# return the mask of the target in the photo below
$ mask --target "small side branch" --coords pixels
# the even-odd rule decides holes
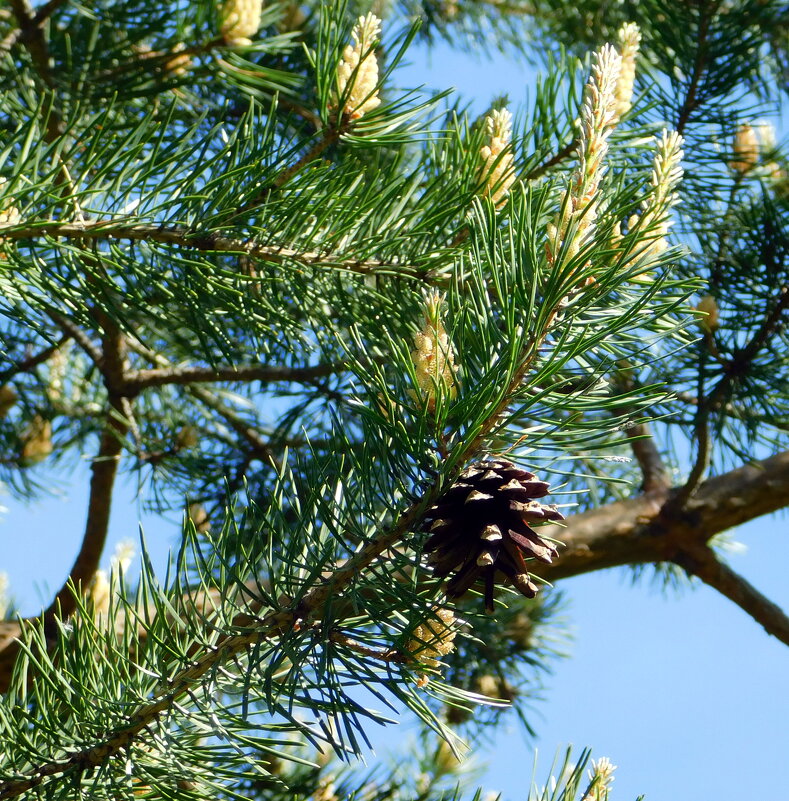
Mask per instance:
[[[170,367],[135,371],[128,375],[125,383],[129,392],[135,394],[147,388],[174,384],[183,385],[220,381],[241,382],[259,381],[263,383],[269,383],[281,381],[304,382],[308,383],[316,379],[337,373],[344,368],[340,364],[322,364],[313,366],[295,367],[252,365],[244,365],[214,368],[208,367]]]
[[[0,385],[4,384],[19,374],[29,372],[33,370],[39,365],[45,362],[64,344],[70,339],[70,335],[65,334],[55,343],[44,348],[37,353],[27,357],[16,363],[10,367],[0,372]]]
[[[686,483],[671,502],[676,506],[684,504],[696,491],[704,477],[708,466],[711,448],[711,441],[709,429],[709,415],[727,401],[733,385],[749,368],[781,324],[789,306],[789,286],[782,286],[779,291],[778,296],[767,312],[761,325],[749,342],[737,351],[725,368],[724,373],[707,396],[697,406],[695,429],[697,448],[697,456]],[[699,394],[702,388],[700,383]]]
[[[764,628],[767,632],[789,646],[789,618],[780,607],[763,595],[744,578],[718,559],[713,550],[707,545],[679,555],[673,560],[690,574],[696,576],[706,584],[715,589],[742,609]]]
[[[297,264],[309,267],[338,269],[361,274],[387,273],[418,278],[427,276],[429,270],[413,265],[388,263],[383,261],[340,258],[333,258],[328,254],[298,250],[284,246],[259,244],[251,240],[244,240],[215,233],[205,233],[178,226],[165,226],[115,219],[111,220],[88,220],[77,223],[71,223],[48,220],[24,225],[0,226],[3,238],[18,240],[47,236],[81,240],[110,240],[114,239],[155,242],[208,252],[241,253],[266,262],[278,264]]]
[[[709,29],[711,10],[707,7],[707,3],[703,1],[699,4],[701,17],[699,21],[698,44],[693,70],[683,104],[679,113],[676,128],[677,133],[682,134],[693,113],[699,107],[698,92],[699,86],[706,67]]]
[[[628,433],[632,438],[630,445],[634,455],[641,469],[643,480],[642,488],[644,492],[661,491],[667,490],[670,485],[668,473],[660,453],[655,444],[654,438],[649,427],[646,423],[640,423],[631,428]]]
[[[57,324],[67,337],[73,339],[88,356],[95,365],[100,366],[103,359],[103,355],[101,350],[85,332],[75,323],[67,317],[53,310],[48,312],[50,318]]]
[[[545,162],[522,176],[522,180],[529,181],[539,178],[549,170],[569,157],[578,148],[578,140],[574,139],[562,148],[553,156]]]

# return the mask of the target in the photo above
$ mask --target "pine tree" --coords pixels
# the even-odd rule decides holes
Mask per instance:
[[[789,618],[721,560],[718,536],[733,526],[789,506],[787,311],[789,304],[789,184],[786,151],[758,121],[787,90],[787,36],[779,2],[653,0],[637,3],[408,2],[397,4],[198,2],[12,0],[0,12],[0,313],[0,478],[17,497],[34,499],[87,452],[91,459],[90,500],[81,548],[67,579],[38,617],[0,622],[0,798],[189,798],[433,799],[474,794],[460,779],[457,755],[511,705],[524,719],[529,684],[550,659],[558,605],[551,583],[615,565],[654,571],[667,582],[692,575],[734,601],[775,637],[789,645]],[[398,89],[397,67],[415,41],[441,37],[460,47],[509,48],[539,61],[542,76],[525,107],[497,100],[480,119],[468,119],[461,97]],[[167,575],[125,576],[129,553],[117,553],[109,575],[99,570],[117,476],[124,470],[153,486],[157,511],[185,508],[182,545]],[[360,766],[369,727],[407,713],[422,722],[422,741],[405,769]],[[585,753],[556,765],[556,780],[535,799],[605,799],[614,767]]]

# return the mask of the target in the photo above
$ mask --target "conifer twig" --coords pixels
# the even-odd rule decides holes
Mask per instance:
[[[694,494],[708,467],[712,443],[709,430],[709,415],[724,402],[733,385],[747,370],[769,340],[789,308],[789,286],[782,286],[772,304],[759,328],[747,344],[737,350],[726,367],[722,376],[709,394],[698,402],[695,425],[697,448],[696,458],[686,483],[672,502],[681,505]]]
[[[789,646],[789,616],[776,604],[767,598],[744,578],[719,559],[713,549],[706,545],[682,553],[675,557],[674,561],[688,572],[719,592],[738,606],[763,627],[767,633],[775,637],[783,643]]]
[[[700,16],[696,55],[688,89],[680,111],[675,129],[679,134],[683,134],[692,114],[698,106],[697,93],[702,76],[706,67],[707,49],[707,39],[709,31],[710,17],[709,0],[702,0],[698,5]]]
[[[638,423],[627,431],[630,438],[630,446],[641,469],[643,479],[642,488],[643,492],[661,491],[666,490],[670,485],[667,469],[655,442],[651,429],[647,423]]]
[[[430,272],[427,268],[411,265],[372,260],[338,258],[332,259],[330,254],[299,250],[281,245],[266,245],[227,236],[214,232],[205,233],[179,226],[169,226],[141,223],[133,219],[88,220],[77,223],[49,220],[14,226],[0,226],[0,231],[4,239],[33,239],[43,236],[60,237],[81,240],[107,240],[118,239],[134,241],[147,241],[173,245],[203,251],[240,253],[272,263],[281,264],[296,263],[304,266],[345,270],[351,272],[370,275],[378,273],[397,274],[405,277],[424,278]]]
[[[0,385],[4,384],[19,374],[29,372],[39,365],[45,362],[64,344],[72,338],[67,334],[63,334],[57,342],[45,347],[37,353],[27,357],[0,372]]]
[[[125,385],[128,392],[137,393],[149,388],[170,385],[187,385],[220,381],[239,382],[259,381],[263,383],[282,382],[311,382],[315,379],[335,374],[345,369],[344,365],[335,363],[322,364],[294,367],[271,365],[242,365],[223,367],[179,367],[175,366],[133,371],[126,376]]]

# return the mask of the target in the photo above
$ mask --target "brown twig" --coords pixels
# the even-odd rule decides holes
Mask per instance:
[[[674,499],[674,503],[681,504],[694,494],[708,467],[712,442],[709,430],[709,414],[720,406],[725,400],[735,382],[745,373],[777,327],[789,306],[789,286],[782,286],[758,330],[746,345],[736,351],[726,367],[723,374],[710,393],[697,404],[695,431],[697,443],[697,455],[686,483]]]
[[[405,664],[414,661],[414,654],[406,654],[393,649],[372,648],[357,641],[338,631],[331,631],[328,636],[330,641],[343,646],[363,656],[387,663]]]
[[[102,351],[84,331],[79,326],[66,316],[55,310],[52,309],[47,312],[50,318],[58,325],[65,335],[74,340],[88,356],[95,365],[100,366],[103,356]]]
[[[240,382],[258,381],[265,383],[287,381],[291,382],[310,383],[317,378],[335,374],[344,370],[343,365],[333,363],[298,367],[255,365],[243,365],[213,368],[209,367],[170,367],[129,372],[125,379],[125,388],[131,393],[136,394],[148,388],[169,385],[186,385],[219,381]]]
[[[4,384],[19,374],[29,372],[39,365],[45,362],[64,344],[72,338],[68,334],[64,334],[57,342],[44,348],[36,354],[29,356],[0,372],[0,385]]]
[[[707,38],[709,31],[710,15],[707,2],[703,0],[699,4],[701,18],[699,24],[696,55],[690,81],[683,104],[680,110],[676,127],[677,133],[682,134],[693,112],[698,106],[697,95],[700,81],[705,69],[707,53]]]
[[[339,269],[362,274],[388,273],[409,277],[424,277],[428,271],[422,267],[371,260],[332,258],[330,254],[299,250],[280,245],[264,245],[215,233],[203,233],[183,227],[142,224],[134,220],[87,220],[80,223],[61,222],[52,220],[23,225],[0,227],[3,238],[20,240],[47,236],[86,240],[100,240],[123,239],[133,241],[148,241],[211,252],[241,253],[270,263],[283,264],[298,264],[309,267]]]
[[[631,449],[638,464],[641,469],[643,479],[642,488],[643,492],[665,491],[671,486],[666,466],[657,447],[651,430],[647,423],[639,423],[627,430]]]
[[[738,606],[763,627],[767,633],[775,637],[783,643],[789,646],[789,618],[781,608],[761,593],[745,579],[720,560],[710,546],[702,546],[677,555],[674,561],[688,572],[719,592]]]
[[[578,148],[578,139],[574,139],[566,145],[544,163],[521,176],[522,181],[529,181],[534,180],[540,177],[553,167],[560,163],[570,156]]]
[[[278,456],[274,453],[269,442],[262,437],[257,430],[241,417],[218,401],[213,394],[200,387],[190,387],[189,392],[206,406],[222,416],[234,431],[246,441],[252,448],[253,458],[259,458],[274,466],[277,470],[281,469],[281,463]]]

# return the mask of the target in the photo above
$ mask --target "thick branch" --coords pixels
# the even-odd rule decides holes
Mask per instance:
[[[10,0],[10,4],[19,25],[20,33],[19,39],[28,51],[35,67],[44,82],[51,88],[53,84],[47,44],[42,31],[30,5],[26,0]]]
[[[304,266],[337,269],[363,274],[385,273],[414,277],[425,277],[429,271],[425,268],[412,265],[369,260],[334,258],[329,254],[298,250],[278,245],[264,245],[215,233],[205,233],[178,226],[163,226],[120,220],[93,220],[75,223],[50,220],[26,225],[0,226],[0,231],[5,239],[29,239],[45,236],[84,240],[100,240],[123,239],[133,241],[150,241],[210,252],[243,253],[270,263],[283,264],[297,263]]]
[[[75,591],[80,594],[85,593],[91,580],[96,573],[105,544],[109,525],[113,490],[124,439],[129,427],[128,400],[123,391],[124,377],[125,349],[124,338],[117,326],[108,319],[103,319],[101,358],[98,362],[108,394],[108,402],[97,457],[93,460],[86,524],[81,547],[67,579],[44,613],[45,624],[52,627],[53,632],[56,617],[66,618],[76,610]]]
[[[761,625],[765,630],[785,644],[789,646],[789,619],[782,609],[763,595],[745,579],[719,560],[713,550],[708,547],[700,547],[677,556],[674,561],[685,569],[689,574],[694,575],[732,601]]]
[[[72,587],[83,594],[97,570],[105,544],[109,524],[113,489],[123,445],[123,438],[128,428],[128,422],[122,411],[122,399],[112,398],[109,405],[97,455],[93,461],[86,523],[80,550],[70,571],[68,579],[57,593],[44,614],[48,623],[57,616],[64,618],[75,612],[76,605]]]
[[[559,557],[551,566],[534,563],[530,566],[536,574],[550,581],[621,565],[670,561],[695,544],[706,543],[715,535],[743,523],[777,511],[789,506],[789,450],[706,480],[683,508],[673,511],[672,497],[679,489],[670,492],[664,505],[653,495],[617,502],[570,517],[565,528],[557,526],[545,527],[540,531],[563,542]]]

